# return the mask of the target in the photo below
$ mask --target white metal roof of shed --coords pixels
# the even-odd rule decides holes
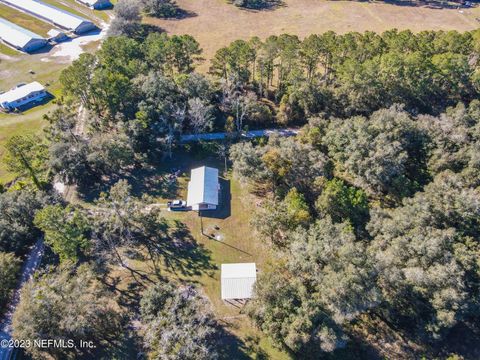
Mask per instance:
[[[219,204],[218,196],[219,186],[218,178],[219,170],[214,168],[204,166],[191,170],[191,178],[188,186],[187,205],[190,206],[203,203],[217,205]]]
[[[221,296],[223,300],[232,299],[247,299],[252,297],[253,287],[256,280],[256,263],[236,263],[232,264],[221,264]]]
[[[34,39],[38,39],[45,40],[43,37],[28,30],[8,21],[4,19],[0,19],[0,38],[12,45],[22,48],[27,45],[30,41]]]
[[[39,83],[37,81],[12,89],[0,95],[0,104],[6,103],[10,103],[18,100],[34,92],[45,90],[44,86]]]
[[[38,1],[30,0],[0,0],[3,2],[14,7],[21,9],[29,13],[31,13],[48,20],[53,23],[57,24],[61,27],[75,31],[78,28],[84,23],[90,23],[92,22],[83,18],[53,6]]]

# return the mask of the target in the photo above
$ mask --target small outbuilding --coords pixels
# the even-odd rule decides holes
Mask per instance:
[[[0,107],[7,111],[11,111],[20,107],[28,104],[34,102],[38,102],[44,99],[48,94],[46,90],[40,83],[36,82],[32,82],[32,83],[20,85],[4,93],[0,94]]]
[[[49,37],[48,39],[49,41],[53,41],[57,43],[68,40],[68,36],[63,32],[59,30],[55,29],[51,29],[47,33]]]
[[[219,192],[220,188],[219,181],[219,173],[218,169],[204,166],[191,170],[191,177],[188,184],[187,207],[191,207],[192,210],[215,210],[219,204]]]
[[[222,300],[243,300],[252,298],[253,288],[256,281],[257,274],[256,273],[256,263],[235,263],[231,264],[221,264],[221,296]]]
[[[93,9],[98,10],[109,8],[111,8],[113,6],[110,0],[76,0],[77,2],[87,6]]]

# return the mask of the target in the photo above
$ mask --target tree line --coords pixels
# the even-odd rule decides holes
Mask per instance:
[[[378,34],[373,32],[338,34],[331,31],[319,35],[313,34],[302,40],[296,36],[287,34],[269,37],[263,41],[256,36],[248,40],[236,40],[226,47],[219,49],[213,59],[210,72],[226,80],[232,78],[254,88],[257,94],[275,101],[279,106],[277,121],[287,124],[305,122],[305,118],[320,113],[336,116],[368,115],[374,111],[398,103],[404,104],[407,110],[414,113],[438,114],[459,101],[467,103],[479,95],[478,67],[479,31],[460,33],[454,31],[423,31],[415,34],[408,30],[400,31],[394,29]]]

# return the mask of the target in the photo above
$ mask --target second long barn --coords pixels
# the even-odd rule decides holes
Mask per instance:
[[[30,14],[45,21],[49,22],[63,29],[79,34],[88,32],[97,28],[93,22],[65,11],[53,6],[38,1],[30,0],[0,0],[0,2],[17,9]]]

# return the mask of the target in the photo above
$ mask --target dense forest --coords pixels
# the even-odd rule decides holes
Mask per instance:
[[[477,331],[479,282],[480,163],[478,157],[480,134],[480,103],[474,101],[467,107],[461,104],[436,117],[423,115],[414,117],[398,106],[376,111],[369,118],[359,116],[343,119],[312,118],[297,138],[273,138],[262,144],[241,143],[233,146],[231,152],[235,174],[255,192],[263,194],[265,200],[254,219],[254,224],[263,237],[276,248],[278,257],[256,284],[256,298],[248,304],[248,312],[258,326],[273,337],[281,345],[302,356],[312,356],[322,350],[328,353],[344,346],[355,325],[378,319],[410,339],[437,351],[435,356],[446,356],[440,350],[450,350],[441,342],[456,330],[462,332]],[[419,357],[421,353],[411,353],[411,357]]]
[[[152,199],[135,197],[125,177],[137,168],[148,168],[175,154],[181,134],[226,131],[229,140],[217,145],[217,155],[230,160],[234,174],[261,202],[252,221],[256,232],[275,254],[255,285],[255,297],[244,309],[254,324],[282,348],[299,359],[335,356],[368,357],[368,352],[353,345],[361,341],[379,346],[392,333],[401,338],[402,348],[384,354],[389,357],[419,358],[424,355],[445,358],[461,349],[449,340],[460,333],[464,339],[478,332],[480,268],[480,101],[480,32],[422,32],[398,31],[311,35],[303,40],[288,34],[261,39],[239,40],[219,50],[211,61],[209,74],[201,74],[194,69],[203,60],[198,42],[189,35],[169,36],[140,22],[140,9],[123,1],[108,37],[96,54],[84,54],[60,75],[63,91],[56,110],[46,116],[45,136],[19,135],[8,140],[4,162],[19,178],[12,184],[0,187],[0,306],[5,304],[15,284],[21,257],[41,234],[49,248],[48,266],[22,290],[22,299],[14,316],[13,331],[16,338],[83,339],[94,341],[96,352],[86,349],[35,349],[32,356],[72,357],[123,358],[126,342],[148,351],[151,359],[214,359],[221,355],[216,340],[221,329],[201,291],[191,286],[178,286],[165,281],[153,284],[130,268],[121,249],[141,248],[153,261],[180,248],[177,235],[183,229],[166,221],[158,211],[143,211]],[[112,264],[129,270],[145,290],[134,315],[120,310],[104,281]],[[89,208],[67,203],[51,190],[54,181],[77,186],[80,198],[101,185],[110,188],[96,197]],[[248,128],[301,126],[297,137],[240,141],[238,135]],[[132,319],[143,324],[140,337],[127,326]],[[187,242],[182,245],[191,254],[196,249]],[[383,339],[378,328],[387,329]]]

